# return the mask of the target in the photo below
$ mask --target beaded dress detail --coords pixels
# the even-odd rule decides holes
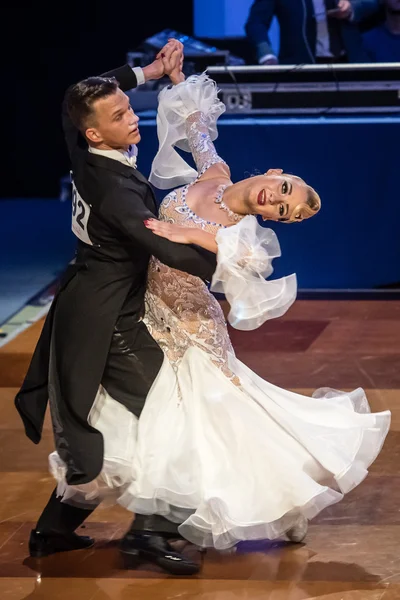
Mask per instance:
[[[153,337],[165,353],[173,366],[177,368],[187,349],[195,344],[210,355],[214,363],[222,369],[230,379],[233,375],[227,367],[228,352],[233,354],[233,348],[230,341],[224,315],[219,303],[209,291],[205,283],[196,277],[169,267],[163,264],[156,258],[152,258],[149,265],[147,290],[145,299],[146,305],[145,323]],[[166,196],[160,206],[159,219],[164,221],[202,229],[215,235],[223,225],[203,219],[194,213],[189,207],[186,200],[190,187],[196,183],[198,179],[192,183],[172,192]],[[199,179],[212,165],[225,162],[218,155],[214,145],[209,136],[205,116],[200,112],[196,112],[189,117],[186,122],[187,139],[198,170]]]

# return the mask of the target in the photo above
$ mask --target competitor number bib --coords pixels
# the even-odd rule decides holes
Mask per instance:
[[[88,245],[94,246],[89,236],[87,229],[91,211],[90,207],[79,194],[73,181],[72,182],[72,231],[81,241]]]

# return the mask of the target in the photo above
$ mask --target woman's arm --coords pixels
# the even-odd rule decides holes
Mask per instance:
[[[228,179],[228,184],[230,177],[229,168],[218,155],[212,142],[217,138],[217,120],[226,108],[218,98],[218,91],[215,83],[206,75],[193,75],[185,81],[178,81],[183,77],[179,70],[179,62],[178,69],[171,71],[172,80],[176,85],[166,87],[160,92],[157,120],[157,129],[160,145],[157,153],[153,161],[149,181],[156,187],[160,189],[167,189],[176,188],[188,183],[192,183],[200,178],[206,179],[219,177]],[[177,152],[178,148],[187,152],[191,152],[197,165],[197,170],[193,169]]]
[[[215,177],[217,174],[224,175],[229,178],[230,176],[230,171],[228,166],[222,158],[218,154],[210,136],[206,116],[198,110],[187,117],[185,125],[187,140],[200,177],[204,175]],[[212,167],[216,167],[213,171],[209,171]]]
[[[216,254],[218,249],[215,235],[197,228],[192,228],[153,219],[150,219],[144,222],[146,227],[152,231],[156,235],[177,243],[184,244],[190,244],[198,246]]]
[[[210,137],[206,117],[201,111],[197,111],[188,116],[185,126],[189,147],[196,164],[197,170],[200,176],[204,174],[210,168],[215,165],[222,165],[217,168],[217,173],[221,171],[221,166],[229,178],[230,172],[228,167],[221,157],[218,156],[216,149]],[[185,76],[182,71],[183,63],[183,47],[182,52],[174,63],[175,54],[174,53],[169,61],[164,54],[160,53],[164,64],[165,72],[169,74],[170,79],[173,85],[177,85],[185,81]]]
[[[193,233],[190,234],[191,239],[191,243],[195,245],[205,249],[213,253],[217,254],[218,250],[218,246],[216,242],[216,237],[215,235],[197,228],[196,229],[192,228]]]

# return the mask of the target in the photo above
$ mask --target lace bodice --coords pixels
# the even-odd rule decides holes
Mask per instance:
[[[168,357],[172,365],[176,368],[189,346],[196,345],[212,356],[212,360],[229,376],[232,376],[226,365],[229,352],[233,352],[227,329],[226,322],[220,305],[202,280],[196,277],[169,267],[153,257],[150,262],[148,274],[148,283],[146,295],[146,312],[145,321],[151,334]],[[160,206],[159,219],[191,227],[197,227],[215,234],[223,225],[205,220],[194,213],[189,207],[186,201],[187,194],[194,182],[168,194]],[[207,127],[204,122],[204,116],[200,113],[194,113],[187,121],[187,137],[198,171],[198,178],[215,163],[224,162],[218,155],[207,133]]]

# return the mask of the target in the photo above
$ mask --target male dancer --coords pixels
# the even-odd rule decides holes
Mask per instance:
[[[138,120],[124,92],[148,80],[170,75],[173,83],[179,83],[183,46],[172,39],[163,50],[160,57],[143,69],[125,66],[100,77],[92,77],[74,85],[67,91],[63,109],[63,125],[73,172],[73,206],[72,229],[79,240],[75,263],[68,268],[48,316],[24,383],[16,398],[16,406],[23,420],[28,437],[35,443],[40,442],[46,406],[49,398],[57,451],[67,468],[67,483],[73,485],[89,483],[99,475],[103,461],[103,436],[87,423],[100,383],[118,401],[139,417],[147,395],[162,365],[163,354],[142,321],[148,261],[152,254],[168,265],[210,281],[215,267],[215,256],[198,248],[177,244],[156,236],[145,226],[144,221],[156,215],[156,204],[153,192],[145,177],[136,169],[136,145],[140,140]],[[198,571],[197,565],[172,549],[167,539],[177,537],[177,527],[160,516],[137,515],[121,544],[121,551],[133,561],[151,561],[174,574],[191,574]],[[45,556],[54,552],[90,547],[94,540],[74,533],[92,511],[62,503],[55,490],[30,537],[31,556]]]

